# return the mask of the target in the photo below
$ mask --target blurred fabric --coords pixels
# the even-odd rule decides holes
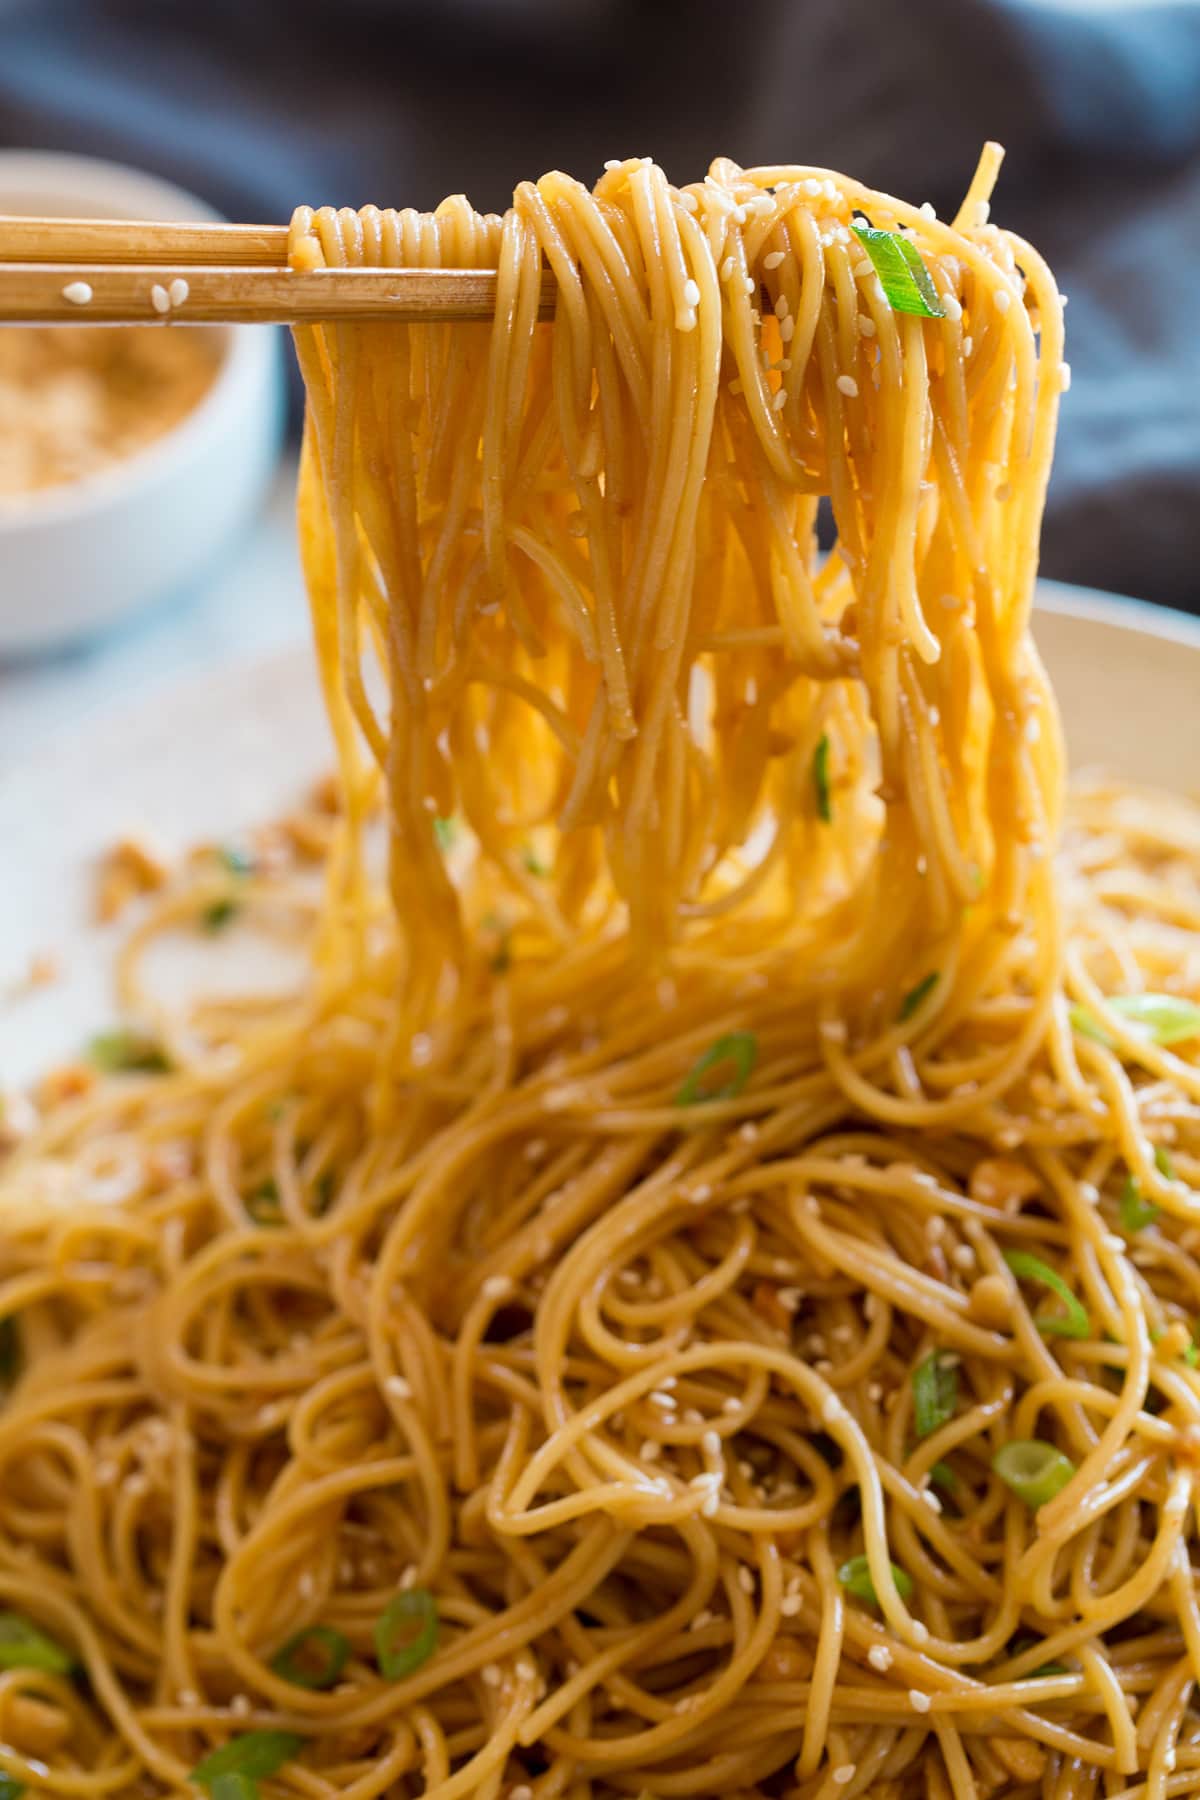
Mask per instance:
[[[430,205],[461,189],[480,207],[502,209],[518,179],[557,165],[592,180],[607,156],[652,153],[677,181],[694,178],[716,152],[747,162],[797,160],[823,163],[951,213],[987,136],[1009,147],[993,216],[1038,243],[1068,296],[1068,354],[1073,369],[1043,542],[1047,574],[1200,610],[1200,0],[905,0],[740,0],[736,7],[704,0],[294,0],[0,0],[0,142],[102,154],[140,164],[195,189],[235,219],[285,221],[296,201]]]

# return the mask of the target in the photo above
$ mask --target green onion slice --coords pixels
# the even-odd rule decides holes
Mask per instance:
[[[258,1800],[260,1790],[257,1783],[253,1778],[242,1773],[230,1771],[217,1776],[209,1788],[210,1800]]]
[[[899,1022],[906,1022],[914,1016],[932,992],[941,977],[938,971],[931,971],[904,996],[898,1014]]]
[[[155,1039],[132,1029],[118,1029],[111,1032],[100,1034],[91,1039],[87,1049],[89,1060],[102,1071],[108,1073],[132,1072],[145,1073],[165,1073],[172,1067],[162,1047]]]
[[[252,1781],[274,1775],[302,1749],[306,1740],[299,1734],[277,1729],[267,1729],[249,1732],[236,1737],[211,1753],[191,1770],[188,1780],[212,1790],[219,1777],[238,1774]]]
[[[0,1670],[29,1669],[58,1674],[70,1674],[77,1666],[74,1656],[54,1640],[45,1634],[23,1615],[12,1611],[0,1612]]]
[[[829,739],[827,734],[823,734],[814,751],[812,766],[812,771],[816,800],[817,817],[824,823],[831,823],[832,815],[831,797],[828,771]]]
[[[1075,1464],[1053,1445],[1042,1440],[1013,1440],[1001,1448],[992,1459],[992,1468],[1016,1496],[1035,1511],[1054,1498],[1076,1474]]]
[[[919,1438],[926,1438],[952,1417],[957,1407],[958,1395],[957,1364],[947,1360],[945,1351],[933,1350],[914,1370],[912,1376],[915,1428]]]
[[[443,851],[449,850],[457,838],[457,826],[455,820],[450,817],[435,817],[433,821],[433,829],[435,838],[439,848]]]
[[[1178,996],[1158,993],[1107,996],[1106,1004],[1114,1012],[1126,1019],[1143,1035],[1164,1048],[1200,1035],[1200,1005]],[[1073,1029],[1110,1048],[1114,1047],[1112,1038],[1086,1007],[1077,1003],[1070,1007],[1069,1014]]]
[[[948,1492],[952,1492],[958,1487],[958,1479],[954,1472],[945,1461],[939,1460],[932,1465],[929,1471],[931,1485],[939,1486]]]
[[[20,1800],[27,1792],[26,1784],[4,1771],[0,1771],[0,1800]]]
[[[1159,1216],[1162,1209],[1155,1204],[1142,1198],[1140,1186],[1131,1173],[1126,1179],[1119,1201],[1119,1215],[1122,1228],[1129,1233],[1136,1233],[1150,1224]],[[1174,1166],[1165,1147],[1157,1146],[1154,1151],[1155,1165],[1164,1178],[1170,1181],[1175,1179]]]
[[[889,305],[893,311],[925,317],[945,317],[944,307],[931,277],[914,243],[904,235],[855,224],[851,228],[866,250],[878,277]]]
[[[1038,1316],[1035,1322],[1043,1335],[1085,1340],[1090,1334],[1090,1321],[1085,1307],[1057,1272],[1031,1252],[1013,1250],[1004,1253],[1004,1262],[1018,1278],[1036,1281],[1048,1288],[1062,1301],[1066,1313],[1062,1316]]]
[[[521,861],[528,873],[539,878],[547,878],[551,872],[549,867],[542,861],[533,847],[525,845],[521,852]]]
[[[277,1183],[273,1177],[269,1177],[245,1200],[246,1211],[256,1223],[265,1227],[278,1226],[285,1223]]]
[[[201,912],[201,924],[204,930],[213,935],[218,934],[228,926],[240,910],[240,903],[231,896],[224,896],[210,904]]]
[[[315,1624],[298,1632],[283,1645],[270,1664],[274,1672],[293,1684],[314,1691],[320,1691],[333,1687],[340,1677],[350,1654],[350,1643],[343,1633],[327,1626]]]
[[[401,1680],[426,1662],[437,1646],[438,1614],[436,1598],[430,1590],[415,1588],[402,1591],[393,1598],[376,1624],[374,1633],[378,1666],[386,1679]],[[406,1629],[415,1623],[417,1630],[403,1641]]]
[[[743,1031],[736,1031],[719,1037],[696,1062],[676,1095],[675,1105],[684,1106],[736,1097],[744,1089],[757,1060],[758,1040],[754,1033]],[[729,1062],[734,1066],[734,1076],[722,1086],[708,1091],[702,1087],[703,1078],[713,1069]]]
[[[868,1560],[866,1554],[860,1554],[845,1562],[838,1570],[838,1580],[848,1593],[870,1605],[877,1607],[879,1603],[870,1572]],[[913,1580],[904,1569],[891,1562],[890,1567],[896,1588],[902,1600],[907,1601],[913,1592]]]

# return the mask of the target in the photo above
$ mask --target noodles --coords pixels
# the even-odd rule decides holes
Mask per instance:
[[[1064,807],[1055,709],[1027,630],[1062,367],[1060,300],[1036,253],[986,222],[991,151],[954,226],[819,169],[715,167],[682,191],[645,160],[610,165],[593,194],[559,174],[521,187],[502,221],[450,200],[434,213],[297,213],[292,262],[497,268],[496,325],[331,325],[297,333],[309,400],[300,518],[319,665],[339,750],[343,805],[319,912],[292,871],[239,872],[236,905],[260,929],[312,930],[311,978],[287,1000],[210,1001],[183,1023],[157,1009],[139,953],[223,904],[210,857],[156,896],[123,970],[141,1065],[54,1109],[0,1170],[0,1310],[14,1372],[0,1415],[0,1768],[33,1791],[87,1796],[221,1791],[223,1768],[263,1795],[598,1800],[624,1795],[1160,1800],[1200,1782],[1200,1607],[1190,1555],[1200,1448],[1200,1259],[1192,1187],[1200,1178],[1200,813],[1184,802],[1095,785]],[[543,261],[558,279],[555,322],[537,321]],[[817,553],[820,499],[831,499],[836,551]],[[387,827],[386,897],[372,857],[377,816]],[[890,281],[934,297],[904,313]]]

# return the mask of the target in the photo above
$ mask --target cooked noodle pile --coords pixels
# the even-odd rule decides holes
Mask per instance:
[[[139,953],[214,912],[211,864],[157,898],[125,966],[126,1002],[154,1040],[127,1040],[126,1071],[52,1110],[0,1169],[0,1312],[10,1391],[0,1407],[0,1768],[32,1793],[543,1800],[673,1796],[1162,1800],[1200,1784],[1200,1609],[1189,1551],[1200,1444],[1200,1235],[1191,1222],[1200,1158],[1200,813],[1181,801],[1096,785],[1076,796],[1061,843],[1062,761],[1055,710],[1027,630],[1062,365],[1060,296],[1034,251],[986,221],[997,159],[989,149],[954,225],[818,169],[715,167],[682,191],[646,160],[611,165],[593,193],[559,174],[521,187],[503,220],[449,200],[435,213],[298,213],[292,265],[414,264],[499,270],[495,325],[332,325],[297,333],[309,399],[300,511],[319,662],[340,757],[342,807],[319,911],[289,874],[237,869],[237,908],[263,929],[311,929],[311,978],[287,1001],[211,1000],[183,1022],[156,1010]],[[557,283],[554,322],[538,321],[543,265]],[[377,817],[386,820],[386,882],[371,852]],[[826,497],[837,546],[817,549]]]

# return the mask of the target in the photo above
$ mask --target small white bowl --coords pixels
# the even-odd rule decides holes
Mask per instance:
[[[0,496],[0,655],[50,650],[95,634],[118,619],[171,594],[199,576],[255,513],[278,454],[283,408],[279,332],[265,326],[226,327],[218,371],[199,403],[168,431],[138,451],[78,480],[25,495]],[[48,152],[0,151],[0,214],[200,220],[220,217],[196,196],[142,172],[102,160]]]

